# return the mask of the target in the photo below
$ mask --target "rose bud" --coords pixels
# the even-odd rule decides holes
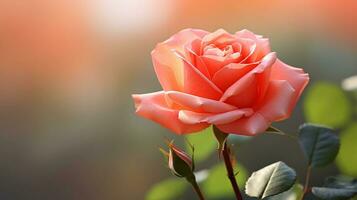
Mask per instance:
[[[167,152],[161,149],[161,150],[168,159],[168,166],[169,168],[176,176],[181,177],[189,178],[193,177],[194,165],[193,159],[189,156],[182,150],[177,147],[171,142],[169,144],[168,142],[169,152]]]

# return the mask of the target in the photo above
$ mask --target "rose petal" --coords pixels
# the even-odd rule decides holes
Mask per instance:
[[[265,119],[260,113],[255,113],[251,116],[246,118],[242,118],[232,123],[226,124],[217,125],[217,129],[218,128],[222,131],[228,133],[251,136],[260,133],[264,132],[270,125],[270,122]]]
[[[183,71],[182,62],[175,56],[172,53],[168,47],[162,45],[158,45],[152,52],[151,54],[155,72],[156,72],[157,77],[161,85],[164,90],[176,90],[181,91],[183,87]]]
[[[162,43],[160,43],[166,45],[172,49],[176,49],[177,50],[181,53],[183,53],[183,48],[185,44],[190,43],[195,40],[197,39],[201,39],[206,35],[210,33],[203,30],[197,29],[185,29],[177,33]]]
[[[290,66],[277,59],[277,60],[274,64],[271,71],[271,79],[274,80],[287,80],[290,84],[295,90],[294,97],[289,106],[290,108],[290,113],[293,108],[294,108],[296,103],[301,95],[302,92],[308,83],[309,81],[309,75],[303,71],[303,69]]]
[[[236,40],[236,36],[233,35],[229,33],[223,29],[219,29],[214,32],[206,35],[205,35],[202,40],[202,45],[203,49],[206,45],[213,44],[219,48],[232,43]]]
[[[291,102],[295,100],[294,98],[296,92],[294,88],[290,85],[288,81],[284,80],[273,80],[269,85],[268,89],[264,98],[262,106],[261,106],[257,112],[258,112],[263,116],[270,122],[277,121],[285,119],[289,117],[292,109],[291,104]]]
[[[241,63],[247,63],[247,61],[251,55],[253,55],[254,52],[257,47],[256,41],[252,40],[253,39],[242,38],[238,38],[238,40],[242,47],[241,53],[242,55],[242,59],[238,62]]]
[[[234,52],[240,52],[241,54],[242,48],[242,44],[237,41],[238,42],[235,42],[231,44],[233,48]]]
[[[251,116],[247,118],[238,119],[237,121],[230,124],[228,124],[217,126],[220,130],[225,131],[228,133],[231,133],[243,135],[255,135],[264,132],[269,126],[273,121],[277,121],[282,120],[288,118],[291,112],[291,101],[294,101],[295,91],[287,80],[275,80],[270,83],[261,107]]]
[[[164,90],[176,90],[180,91],[183,87],[183,65],[182,61],[172,54],[171,48],[179,52],[184,53],[183,49],[185,44],[190,43],[196,39],[200,39],[208,33],[205,31],[193,29],[185,29],[176,34],[167,40],[161,43],[159,43],[151,53],[154,67],[157,76],[160,83]]]
[[[228,58],[219,56],[211,55],[204,55],[202,56],[201,57],[202,61],[204,62],[208,70],[211,77],[213,77],[215,73],[221,69],[224,66],[228,64],[237,60],[238,59],[232,58]]]
[[[230,111],[238,109],[237,108],[237,107],[227,104],[223,102],[205,98],[200,97],[180,92],[174,91],[167,91],[165,93],[168,98],[175,103],[179,105],[184,109],[185,109],[197,112],[212,113],[221,113]]]
[[[252,32],[248,30],[244,29],[244,30],[238,32],[237,31],[235,35],[239,38],[244,38],[248,39],[253,40],[256,45],[256,48],[248,55],[244,61],[247,62],[253,62],[257,61],[261,59],[267,54],[270,52],[271,52],[269,40],[265,38],[264,38],[260,35],[256,35]]]
[[[221,49],[217,48],[208,48],[204,50],[204,55],[210,55],[214,56],[223,57],[225,55],[223,51]]]
[[[213,99],[219,99],[223,92],[210,80],[205,76],[195,67],[189,62],[178,52],[174,52],[176,56],[182,60],[184,72],[184,79],[183,92],[197,96]]]
[[[167,128],[178,134],[182,134],[196,132],[201,130],[209,126],[209,125],[205,123],[195,124],[186,124],[181,122],[178,118],[179,111],[169,107],[165,99],[165,93],[162,91],[156,92],[147,94],[137,95],[132,95],[135,103],[136,113],[143,117],[151,120],[158,123]]]
[[[205,63],[204,63],[202,59],[199,55],[200,55],[199,48],[200,48],[201,40],[197,40],[199,39],[192,41],[192,43],[186,45],[185,50],[185,52],[188,58],[190,58],[190,62],[205,76],[209,79],[210,79],[210,75]]]
[[[213,75],[212,81],[223,91],[224,91],[235,82],[241,78],[249,72],[260,64],[260,62],[257,62],[248,64],[235,63],[231,63],[223,67]]]
[[[245,107],[252,103],[253,100],[256,99],[256,94],[261,94],[258,96],[263,96],[266,90],[267,84],[269,80],[270,70],[276,59],[276,53],[272,52],[263,58],[260,64],[255,68],[228,88],[221,97],[220,101],[224,101],[234,105],[238,107]],[[256,86],[260,86],[259,88]]]
[[[252,109],[246,108],[248,109],[240,109],[218,114],[205,113],[201,113],[185,110],[181,110],[179,113],[179,118],[183,123],[192,124],[206,123],[213,124],[217,125],[230,123],[235,121],[243,117],[244,116],[249,116],[253,113]]]

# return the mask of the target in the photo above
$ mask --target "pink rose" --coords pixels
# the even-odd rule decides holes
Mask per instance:
[[[290,66],[277,59],[275,52],[270,51],[269,40],[244,29],[234,34],[229,34],[225,30],[220,29],[212,33],[196,29],[185,29],[163,42],[158,44],[151,54],[156,74],[164,91],[138,95],[133,95],[137,114],[160,124],[178,134],[197,132],[213,124],[223,132],[244,135],[253,135],[264,132],[272,122],[288,118],[301,94],[309,80],[309,76],[301,69]]]

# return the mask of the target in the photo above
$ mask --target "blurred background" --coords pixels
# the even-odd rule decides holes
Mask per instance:
[[[266,1],[220,0],[86,0],[72,1],[68,0],[54,1],[30,0],[26,1],[0,0],[0,200],[85,200],[144,199],[148,190],[157,182],[171,176],[164,164],[157,147],[164,146],[164,138],[176,138],[179,145],[183,145],[183,138],[176,137],[167,130],[147,120],[135,116],[133,103],[130,94],[135,93],[146,93],[161,90],[152,67],[150,52],[156,44],[166,39],[183,28],[198,28],[213,31],[221,27],[232,33],[242,29],[247,29],[270,38],[272,48],[282,60],[291,65],[304,68],[310,74],[311,82],[290,119],[274,125],[287,132],[296,133],[299,125],[305,121],[324,123],[340,130],[342,141],[351,144],[342,149],[336,163],[313,173],[312,184],[321,184],[326,175],[342,174],[357,177],[356,147],[357,135],[356,80],[349,79],[341,88],[341,81],[357,74],[357,2],[353,0]],[[275,161],[282,160],[297,170],[300,182],[304,181],[306,164],[297,143],[287,138],[273,135],[263,135],[236,144],[236,159],[249,173]],[[217,156],[213,155],[199,165],[199,169],[208,168],[218,161]],[[182,199],[193,199],[189,190]]]

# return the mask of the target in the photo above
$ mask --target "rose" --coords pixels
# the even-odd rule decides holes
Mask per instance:
[[[213,124],[223,132],[245,135],[253,135],[264,132],[272,122],[283,120],[289,117],[298,99],[309,80],[309,76],[301,69],[292,67],[277,59],[276,53],[271,52],[268,40],[247,30],[243,30],[234,34],[230,34],[221,29],[211,33],[202,30],[192,29],[185,29],[163,42],[158,44],[152,52],[153,65],[163,91],[139,95],[133,95],[137,114],[141,116],[152,120],[179,134],[196,132]]]

